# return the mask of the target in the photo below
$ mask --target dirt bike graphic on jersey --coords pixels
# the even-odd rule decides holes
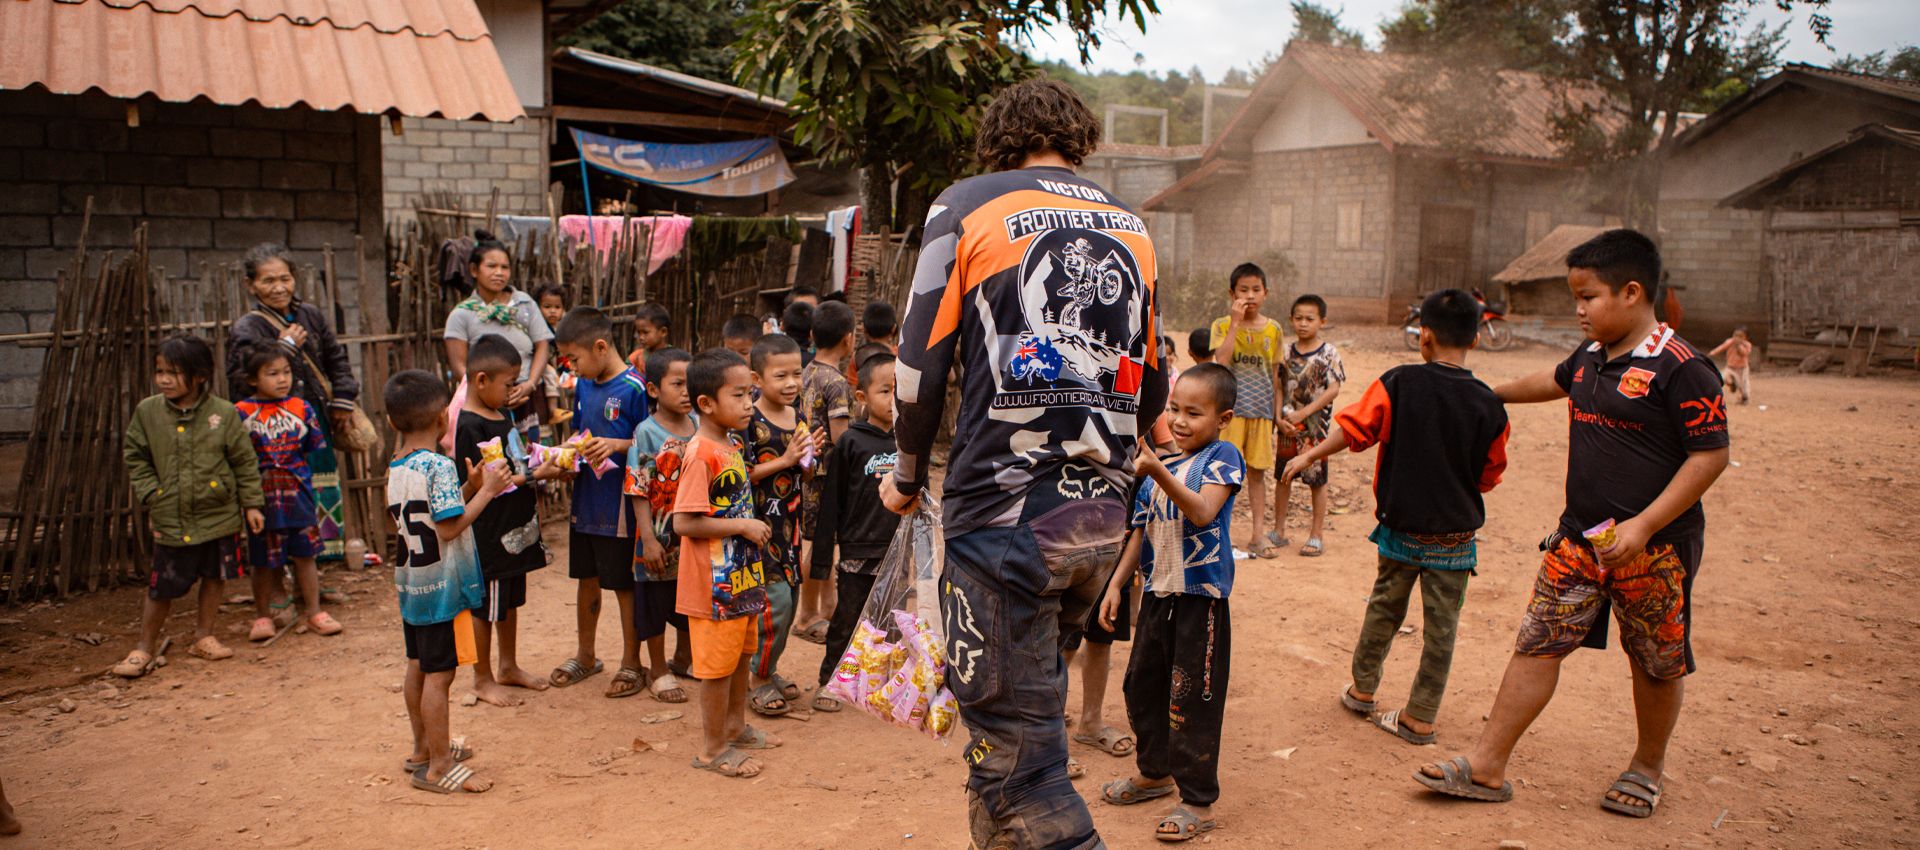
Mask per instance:
[[[1015,392],[1001,403],[1016,401],[1049,406],[1057,404],[1090,404],[1111,410],[1132,412],[1141,374],[1143,288],[1138,266],[1130,250],[1119,239],[1098,230],[1065,228],[1041,233],[1029,245],[1020,269],[1019,300],[1024,325],[1007,365],[1008,389],[1032,387],[1035,393]],[[1102,328],[1125,327],[1125,338],[1110,339]]]

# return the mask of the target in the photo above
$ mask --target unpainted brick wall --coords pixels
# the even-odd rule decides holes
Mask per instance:
[[[1469,208],[1475,212],[1469,277],[1491,295],[1499,290],[1489,279],[1529,247],[1526,237],[1527,215],[1535,211],[1547,212],[1550,225],[1570,224],[1603,225],[1608,217],[1593,210],[1577,190],[1578,172],[1565,169],[1502,165],[1461,166],[1449,161],[1426,157],[1398,157],[1392,283],[1393,302],[1401,310],[1420,294],[1420,237],[1422,208],[1429,205]]]
[[[371,268],[380,268],[384,251],[377,208],[360,202],[379,193],[378,160],[362,164],[356,150],[371,147],[379,119],[347,112],[141,102],[139,127],[127,126],[126,101],[97,95],[69,96],[37,91],[0,91],[0,334],[49,330],[56,301],[56,275],[70,264],[87,198],[95,200],[87,247],[121,254],[131,246],[136,226],[147,222],[151,260],[169,279],[197,276],[203,263],[228,264],[257,242],[276,241],[290,245],[299,264],[318,264],[322,245],[334,245],[342,288],[350,292],[355,279],[354,237],[366,227]],[[29,425],[44,349],[0,344],[0,432],[25,430]]]
[[[1285,254],[1297,273],[1290,287],[1275,280],[1273,304],[1307,291],[1330,297],[1376,298],[1382,293],[1388,201],[1388,155],[1376,144],[1262,153],[1253,157],[1249,174],[1215,179],[1194,214],[1193,265],[1197,277],[1223,280],[1227,271],[1240,262]],[[1362,202],[1361,236],[1358,248],[1342,249],[1337,246],[1338,210],[1341,202]],[[1276,241],[1272,219],[1275,204],[1292,206],[1291,237]]]
[[[1765,262],[1761,213],[1722,207],[1711,201],[1663,201],[1660,205],[1660,248],[1669,283],[1677,285],[1684,316],[1681,332],[1692,341],[1710,346],[1735,325],[1746,324],[1757,341],[1765,342],[1769,320],[1768,296],[1764,273]]]
[[[382,136],[385,181],[383,206],[389,218],[411,211],[425,193],[454,193],[464,209],[485,212],[493,189],[500,189],[499,213],[507,214],[545,215],[544,193],[549,182],[545,119],[530,115],[510,123],[445,119],[404,119],[402,136],[387,133]]]

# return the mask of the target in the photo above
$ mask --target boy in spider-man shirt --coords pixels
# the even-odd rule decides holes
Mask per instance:
[[[1569,283],[1582,329],[1590,340],[1555,368],[1500,386],[1495,392],[1508,404],[1569,399],[1570,435],[1565,508],[1556,531],[1541,544],[1545,557],[1505,676],[1474,754],[1422,767],[1414,777],[1433,790],[1472,799],[1503,802],[1513,794],[1504,774],[1514,746],[1551,698],[1562,659],[1580,645],[1605,647],[1605,610],[1613,606],[1632,671],[1632,688],[1639,740],[1629,765],[1599,801],[1604,808],[1632,817],[1649,818],[1658,806],[1667,747],[1682,704],[1684,677],[1695,668],[1689,640],[1693,608],[1690,592],[1702,553],[1705,521],[1700,500],[1728,463],[1729,439],[1719,372],[1713,363],[1654,317],[1661,261],[1652,241],[1637,231],[1618,229],[1604,232],[1568,253]]]

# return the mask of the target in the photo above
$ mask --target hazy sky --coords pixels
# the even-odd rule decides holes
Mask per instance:
[[[1228,68],[1243,67],[1267,53],[1279,53],[1292,29],[1292,16],[1285,0],[1158,0],[1163,13],[1149,18],[1146,35],[1131,26],[1109,25],[1093,61],[1094,69],[1129,70],[1135,68],[1135,53],[1143,54],[1145,70],[1185,69],[1198,65],[1210,81],[1218,81]],[[1920,0],[1833,0],[1827,11],[1833,20],[1832,49],[1817,43],[1807,29],[1805,11],[1793,13],[1783,60],[1828,65],[1837,55],[1866,53],[1920,43]],[[1322,4],[1342,11],[1342,23],[1365,34],[1372,46],[1379,46],[1378,24],[1392,17],[1403,0],[1335,0]],[[1077,57],[1071,36],[1042,36],[1032,48],[1042,58],[1076,61]],[[1772,2],[1763,2],[1755,18],[1775,25],[1789,17],[1777,11]]]

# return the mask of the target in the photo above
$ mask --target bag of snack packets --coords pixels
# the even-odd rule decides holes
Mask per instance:
[[[927,495],[898,528],[847,647],[826,690],[830,695],[888,723],[946,740],[957,720],[957,703],[945,684],[946,667],[940,623],[938,581],[944,553],[938,502]]]

